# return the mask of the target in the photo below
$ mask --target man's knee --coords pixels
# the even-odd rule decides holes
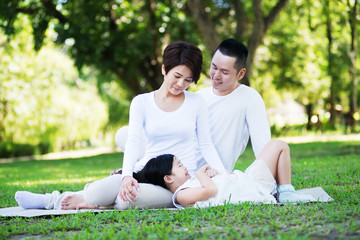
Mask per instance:
[[[124,152],[125,150],[125,146],[127,141],[128,135],[128,126],[123,126],[116,132],[115,137],[115,141],[118,147]]]

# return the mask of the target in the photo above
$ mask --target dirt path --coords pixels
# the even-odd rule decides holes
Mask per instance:
[[[0,158],[0,163],[8,163],[18,161],[40,160],[52,160],[68,158],[76,158],[92,156],[102,154],[120,152],[119,148],[113,147],[104,147],[102,148],[88,149],[80,150],[76,150],[60,152],[56,152],[43,155],[29,156],[18,157],[10,158]]]

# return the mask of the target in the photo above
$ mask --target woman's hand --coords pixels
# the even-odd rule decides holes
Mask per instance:
[[[110,171],[110,176],[117,174],[119,174],[122,170],[122,168],[118,168],[120,169],[115,170],[111,172]]]
[[[120,190],[119,195],[122,200],[128,202],[129,204],[129,199],[133,201],[135,201],[136,197],[137,197],[136,192],[133,187],[134,187],[138,190],[136,191],[140,191],[139,185],[137,180],[130,176],[125,176],[122,180],[122,184]]]

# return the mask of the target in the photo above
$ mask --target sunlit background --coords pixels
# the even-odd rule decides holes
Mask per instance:
[[[273,136],[303,136],[307,134],[339,134],[359,132],[359,80],[360,72],[359,41],[359,28],[360,14],[358,1],[340,0],[311,1],[305,0],[252,1],[248,0],[230,1],[199,1],[195,0],[169,1],[126,1],[120,0],[108,1],[25,0],[21,1],[1,1],[0,10],[0,158],[85,148],[113,146],[116,129],[127,124],[130,101],[137,94],[153,90],[161,84],[162,76],[160,71],[162,50],[171,41],[184,40],[200,46],[204,54],[203,74],[199,84],[190,87],[190,92],[209,86],[208,73],[212,51],[223,38],[235,38],[245,43],[250,51],[247,76],[244,82],[257,90],[262,96],[265,102]]]

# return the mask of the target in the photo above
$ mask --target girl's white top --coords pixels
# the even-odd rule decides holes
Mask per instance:
[[[184,91],[185,97],[183,104],[177,110],[170,112],[166,112],[162,110],[156,105],[154,96],[155,92],[152,92],[138,95],[132,101],[130,108],[128,139],[126,144],[123,165],[123,176],[132,176],[132,173],[141,170],[151,158],[164,154],[174,154],[188,169],[190,174],[194,174],[197,168],[196,155],[198,148],[204,158],[210,166],[222,172],[226,171],[211,140],[208,118],[208,111],[203,99],[199,94]],[[145,135],[146,141],[145,155],[137,162],[140,156],[139,146],[143,143],[141,135]]]
[[[266,164],[263,160],[256,160],[244,173],[236,169],[233,174],[226,173],[219,174],[212,178],[218,190],[217,195],[207,200],[196,202],[194,206],[199,208],[223,205],[228,203],[237,204],[245,202],[251,202],[255,204],[262,203],[268,204],[272,203],[276,203],[276,200],[272,194],[276,192],[276,182]],[[201,187],[201,184],[196,177],[192,177],[177,189],[173,195],[173,204],[178,208],[185,208],[176,201],[177,195],[179,191],[188,188]]]

